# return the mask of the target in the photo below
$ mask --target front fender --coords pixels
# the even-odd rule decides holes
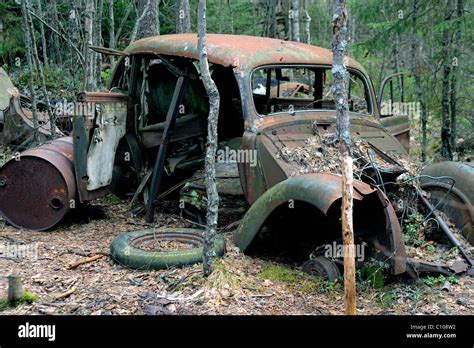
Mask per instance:
[[[333,204],[342,197],[342,177],[327,173],[318,173],[316,174],[308,174],[290,178],[283,181],[270,188],[256,200],[244,216],[238,228],[234,234],[234,242],[243,252],[249,247],[271,213],[278,207],[291,201],[302,201],[313,205],[326,215]],[[387,233],[387,239],[390,245],[384,246],[389,250],[382,250],[392,257],[392,264],[395,275],[405,271],[406,255],[400,227],[393,208],[381,191],[377,190],[362,182],[354,180],[354,199],[361,202],[366,196],[377,195],[380,202],[380,206],[384,211],[386,223],[386,231],[380,231]]]

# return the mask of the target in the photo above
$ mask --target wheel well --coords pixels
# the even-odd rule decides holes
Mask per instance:
[[[341,214],[341,199],[337,199],[331,206],[326,215],[313,204],[303,201],[290,201],[280,205],[267,217],[254,240],[246,251],[248,254],[280,259],[285,261],[302,262],[308,259],[310,254],[319,246],[335,243],[342,243],[342,231],[340,218]],[[379,244],[390,248],[383,205],[374,193],[359,201],[354,199],[354,209],[353,218],[354,222],[355,244],[364,242],[373,247],[375,239]]]

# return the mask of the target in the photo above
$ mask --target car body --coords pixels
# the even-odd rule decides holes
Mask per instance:
[[[220,148],[224,154],[248,154],[245,160],[225,159],[217,163],[218,188],[224,208],[245,213],[234,236],[235,243],[245,252],[272,249],[269,253],[304,261],[317,247],[340,240],[341,176],[324,170],[302,173],[295,170],[295,166],[281,157],[281,149],[299,149],[310,137],[334,134],[336,130],[336,109],[329,92],[331,75],[332,54],[329,50],[301,43],[258,37],[208,34],[207,39],[207,56],[210,63],[212,75],[220,94],[218,133]],[[206,210],[206,195],[202,172],[206,145],[208,100],[199,75],[197,40],[196,34],[175,34],[147,38],[134,42],[122,52],[109,51],[120,56],[111,77],[107,92],[84,92],[79,94],[77,102],[83,106],[75,116],[72,140],[74,151],[68,155],[74,167],[75,185],[65,181],[64,192],[76,192],[80,201],[85,202],[101,197],[111,191],[119,194],[133,194],[134,203],[140,197],[154,209],[158,200],[174,196],[182,201],[191,215],[198,216]],[[349,74],[349,88],[355,95],[349,97],[351,132],[354,137],[368,143],[376,154],[394,165],[386,171],[373,170],[368,174],[373,182],[377,172],[387,181],[393,180],[405,171],[394,158],[407,155],[409,139],[408,115],[383,116],[371,81],[363,67],[355,60],[348,57],[345,61]],[[354,180],[354,226],[357,241],[368,246],[368,252],[381,255],[391,263],[394,275],[406,271],[406,257],[400,225],[395,211],[385,193],[369,181]],[[150,197],[150,186],[157,183],[157,197]],[[57,222],[56,218],[50,222],[38,229],[49,228]],[[56,195],[54,199],[65,200],[70,198]],[[45,192],[45,202],[53,199]]]

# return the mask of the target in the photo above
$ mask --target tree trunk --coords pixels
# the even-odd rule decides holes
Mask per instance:
[[[175,29],[176,33],[189,33],[191,30],[190,13],[190,9],[189,0],[176,0],[175,9]]]
[[[115,37],[115,27],[114,8],[114,0],[109,0],[108,3],[109,24],[109,48],[116,48]]]
[[[47,106],[47,110],[49,118],[51,133],[52,138],[54,139],[56,134],[55,117],[50,105],[46,85],[46,81],[43,68],[43,65],[40,60],[39,57],[36,40],[34,33],[34,28],[31,16],[29,10],[27,13],[27,18],[31,36],[31,43],[34,62],[36,63],[37,71],[39,75],[40,79],[41,88],[43,95],[44,101]]]
[[[62,55],[58,36],[55,32],[55,35],[52,35],[52,39],[53,43],[55,60],[53,61],[57,64],[55,65],[61,66],[62,64]],[[51,0],[53,1],[48,2],[52,16],[52,22],[53,20],[52,26],[58,28],[58,24],[59,22],[57,8],[56,0]]]
[[[36,111],[37,105],[36,96],[34,88],[34,71],[35,71],[33,63],[33,50],[31,40],[31,30],[28,21],[28,11],[27,4],[26,0],[22,0],[21,3],[25,34],[25,42],[27,50],[27,61],[29,69],[29,79],[28,83],[29,87],[32,108],[33,122],[33,143],[36,144],[39,142],[38,131],[39,126],[37,110]]]
[[[275,38],[276,36],[276,7],[274,3],[274,0],[267,0],[264,2],[265,8],[265,14],[264,21],[263,36],[266,37]]]
[[[132,41],[138,40],[142,38],[159,35],[160,33],[159,10],[159,0],[137,0],[138,17],[136,22],[134,31],[132,35]]]
[[[353,175],[351,151],[350,150],[351,144],[350,123],[348,111],[347,90],[346,86],[348,74],[344,62],[344,56],[347,45],[347,19],[346,0],[334,0],[333,7],[333,37],[332,41],[333,59],[333,85],[332,89],[337,111],[337,130],[339,141],[339,148],[341,156],[342,180],[342,227],[344,250],[344,280],[346,315],[356,315],[355,282],[355,251],[353,229]]]
[[[308,12],[309,4],[308,5],[309,0],[304,0],[304,21],[305,41],[307,44],[311,44],[311,30],[310,32],[311,24],[311,17],[310,17]]]
[[[418,4],[418,0],[413,0],[412,17],[412,45],[411,49],[412,57],[412,74],[415,80],[415,86],[417,95],[421,108],[421,131],[422,135],[421,148],[421,156],[422,162],[426,162],[427,134],[427,113],[426,104],[424,100],[422,89],[420,72],[419,71],[417,61],[418,61],[417,52],[417,24]]]
[[[85,19],[85,35],[84,46],[85,72],[83,86],[83,90],[89,91],[93,91],[97,88],[96,84],[95,67],[95,52],[94,52],[88,48],[94,44],[93,32],[94,26],[95,0],[86,0],[86,6],[84,15]]]
[[[40,22],[39,26],[40,26],[41,41],[42,45],[42,49],[43,63],[46,70],[49,70],[48,56],[47,51],[47,44],[45,34],[44,25]],[[42,8],[41,0],[37,0],[38,12],[40,17],[44,16]]]
[[[116,47],[118,42],[119,43],[120,36],[131,12],[133,7],[133,6],[129,4],[127,8],[126,12],[123,18],[122,19],[118,29],[115,35],[115,40],[114,40]],[[129,40],[132,41],[134,40]]]
[[[198,46],[201,78],[209,98],[208,132],[205,162],[205,180],[208,200],[207,209],[207,224],[204,237],[203,269],[206,276],[212,272],[212,266],[214,254],[213,248],[217,227],[219,198],[216,186],[215,169],[215,163],[217,144],[217,128],[220,99],[219,92],[210,74],[209,65],[207,57],[206,38],[206,0],[199,0],[198,7]]]
[[[114,0],[109,0],[108,3],[109,24],[109,48],[113,48],[112,49],[116,48],[115,37],[115,28],[114,7]],[[113,65],[115,61],[114,55],[110,55],[109,57],[111,65]]]
[[[460,48],[461,24],[461,18],[463,14],[463,0],[458,0],[456,9],[457,15],[457,21],[454,36],[454,40],[453,45],[454,45],[452,65],[451,78],[451,91],[450,100],[451,124],[450,145],[453,155],[453,159],[457,160],[457,146],[456,142],[457,134],[457,77],[458,71],[457,67],[459,58]]]
[[[292,0],[292,6],[291,11],[292,11],[290,16],[292,28],[291,33],[292,31],[292,38],[291,36],[292,41],[295,41],[300,42],[300,36],[299,15],[299,0]]]
[[[94,28],[95,26],[94,35],[94,45],[99,47],[103,46],[102,37],[102,28],[103,6],[103,0],[98,0],[97,4],[98,8],[97,7],[94,23],[95,21]],[[102,70],[102,54],[95,54],[95,74],[97,86],[102,86],[101,72]]]
[[[442,144],[441,153],[442,157],[446,159],[452,159],[452,151],[450,141],[450,102],[449,98],[450,94],[449,90],[450,86],[451,63],[452,64],[450,52],[450,31],[448,27],[445,27],[443,34],[443,40],[442,44],[443,50],[443,67],[442,90],[442,108],[441,140]],[[447,0],[447,4],[446,8],[445,17],[446,25],[450,22],[452,14],[452,0]]]

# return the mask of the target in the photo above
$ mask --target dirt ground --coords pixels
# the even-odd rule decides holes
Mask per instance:
[[[227,241],[225,258],[217,261],[214,272],[208,279],[203,279],[200,265],[186,268],[157,271],[140,271],[128,269],[113,262],[108,255],[111,240],[121,233],[147,227],[142,217],[134,218],[128,213],[125,201],[113,201],[105,199],[95,203],[82,213],[78,212],[61,226],[52,232],[33,232],[6,226],[0,220],[0,245],[27,245],[35,253],[10,257],[0,255],[0,299],[6,296],[8,274],[17,274],[21,276],[24,290],[36,296],[38,300],[1,311],[0,314],[62,314],[91,315],[134,314],[140,315],[181,314],[224,314],[311,315],[344,314],[342,284],[326,282],[303,273],[297,268],[258,258],[245,256],[231,243],[232,230],[223,231]],[[474,278],[463,277],[450,287],[450,291],[442,290],[443,285],[434,278],[412,280],[408,278],[393,279],[389,284],[380,289],[375,289],[362,282],[358,282],[357,310],[359,314],[474,314]],[[161,214],[156,226],[191,226],[188,222],[178,216]],[[70,268],[72,264],[97,254],[103,256],[95,261]]]

